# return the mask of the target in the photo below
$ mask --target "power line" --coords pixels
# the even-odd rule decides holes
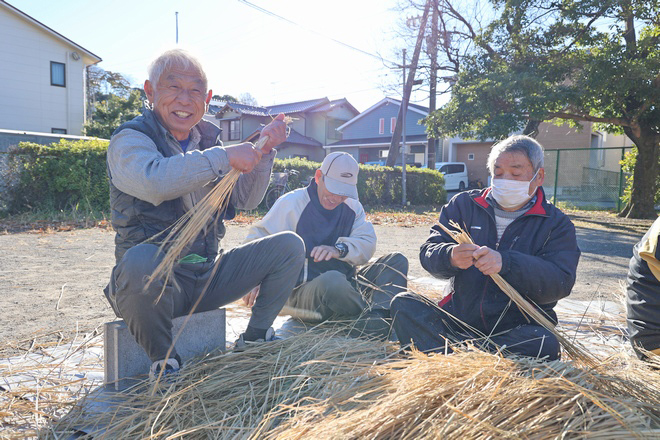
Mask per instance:
[[[261,7],[246,0],[237,0],[240,2],[265,14],[276,18],[303,29],[311,33],[321,36],[347,48],[377,59],[380,61],[389,63],[398,66],[398,63],[385,59],[381,56],[374,54],[348,44],[322,33],[304,26],[300,24]]]

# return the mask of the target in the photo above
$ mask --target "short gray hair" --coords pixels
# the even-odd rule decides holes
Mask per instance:
[[[175,48],[164,52],[155,59],[148,67],[148,73],[149,81],[155,86],[158,82],[163,72],[169,69],[176,67],[186,69],[192,68],[197,70],[202,78],[205,90],[208,90],[208,84],[206,75],[200,61],[190,53],[180,48]]]
[[[540,143],[531,137],[523,135],[510,136],[510,137],[495,144],[492,148],[488,157],[487,166],[492,177],[494,173],[495,162],[500,155],[504,153],[512,153],[516,152],[523,153],[530,161],[535,172],[544,166],[544,150]]]

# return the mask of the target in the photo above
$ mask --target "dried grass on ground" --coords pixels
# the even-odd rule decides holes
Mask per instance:
[[[339,331],[319,329],[287,340],[265,345],[243,353],[212,356],[188,367],[180,382],[176,386],[146,384],[123,395],[114,409],[101,415],[75,410],[44,434],[58,438],[82,426],[92,431],[100,430],[104,438],[236,438],[531,438],[590,437],[616,439],[634,436],[652,437],[660,422],[660,379],[657,373],[635,359],[625,356],[614,356],[604,361],[597,371],[587,371],[561,361],[546,363],[525,359],[509,359],[467,348],[449,356],[414,354],[409,356],[396,353],[394,345],[344,337]]]
[[[65,372],[76,371],[75,355],[95,348],[99,336],[88,337],[67,357],[67,361],[12,366],[38,381],[11,392],[0,392],[0,417],[3,436],[26,437],[39,433],[40,437],[63,438],[76,430],[97,431],[97,437],[106,438],[451,438],[658,438],[660,426],[660,373],[635,358],[627,347],[607,343],[621,326],[620,317],[600,315],[579,317],[589,334],[602,335],[601,363],[595,371],[579,368],[570,360],[545,363],[522,358],[508,359],[464,346],[451,356],[398,353],[396,344],[345,337],[345,326],[325,327],[241,353],[211,355],[187,365],[183,376],[176,386],[145,384],[115,397],[113,408],[100,414],[90,410],[90,399],[78,401],[91,388],[90,383]],[[38,351],[51,352],[53,347],[42,347]]]

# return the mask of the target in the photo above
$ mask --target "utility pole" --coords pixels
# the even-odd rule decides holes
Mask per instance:
[[[403,106],[407,107],[412,89],[422,44],[425,29],[427,23],[431,0],[427,0],[421,22],[416,44],[410,66],[408,77],[404,84],[404,93],[402,99],[402,105],[400,106],[396,124],[389,149],[386,166],[394,166],[396,157],[398,150],[402,132]],[[406,66],[400,66],[405,69]]]
[[[178,34],[178,12],[175,12],[176,24],[176,43],[178,46],[178,39],[179,41]]]
[[[401,150],[402,160],[402,206],[404,207],[407,205],[406,194],[406,131],[405,129],[407,106],[407,100],[402,100],[400,110],[402,129],[401,127],[402,135],[402,146]],[[403,54],[402,67],[403,83],[405,88],[406,80],[406,49],[403,49],[402,54]],[[405,96],[405,89],[404,94]]]
[[[438,46],[438,0],[431,0],[432,15],[431,26],[431,37],[428,46],[430,53],[431,63],[430,82],[429,115],[433,113],[436,109],[437,66]],[[428,138],[428,148],[427,167],[430,169],[435,169],[436,156],[435,154],[438,140],[434,138]]]

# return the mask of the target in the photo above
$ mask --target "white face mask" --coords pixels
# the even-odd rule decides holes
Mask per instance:
[[[513,208],[520,206],[527,202],[531,197],[528,192],[531,182],[534,181],[538,173],[539,169],[530,181],[511,180],[498,178],[493,178],[491,184],[492,189],[491,193],[496,201],[501,207],[506,209]]]

